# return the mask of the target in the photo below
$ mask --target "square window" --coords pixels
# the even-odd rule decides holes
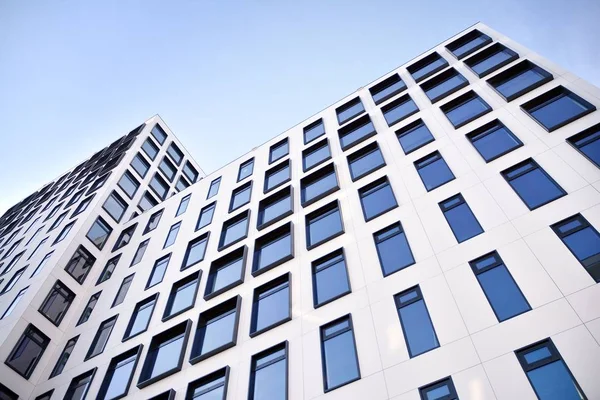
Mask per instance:
[[[331,158],[331,153],[328,141],[327,139],[323,139],[322,141],[318,142],[310,147],[302,151],[303,167],[303,171],[305,172],[311,169],[316,166],[321,164]]]
[[[406,94],[380,108],[388,125],[391,126],[401,121],[418,112],[419,109],[412,99],[408,94]]]
[[[507,128],[498,120],[496,119],[467,134],[467,138],[486,162],[490,162],[522,146],[522,142]]]
[[[434,103],[467,86],[469,83],[467,79],[453,68],[450,68],[421,84],[420,86],[432,103]]]
[[[531,158],[520,163],[501,172],[501,174],[504,178],[530,210],[533,210],[568,194]]]
[[[125,299],[134,277],[134,273],[124,278],[115,297],[111,306],[111,308],[116,306],[122,303]]]
[[[368,114],[367,114],[346,125],[338,130],[338,134],[342,150],[344,151],[364,141],[373,136],[377,133]]]
[[[152,136],[158,141],[158,143],[162,145],[165,141],[167,137],[167,135],[162,127],[158,124],[157,124],[152,128],[151,132]]]
[[[252,356],[251,361],[250,381],[248,392],[248,400],[275,399],[288,399],[288,362],[287,358],[288,350],[288,342],[286,341]]]
[[[168,146],[167,153],[172,159],[176,165],[180,165],[183,160],[184,156],[183,153],[177,145],[173,142]]]
[[[221,180],[221,177],[220,177],[213,180],[210,185],[207,197],[208,200],[218,194],[219,189]]]
[[[166,176],[169,181],[169,182],[173,182],[173,178],[174,179],[177,172],[177,168],[167,157],[163,157],[163,158],[159,165],[159,170]]]
[[[444,104],[440,108],[452,125],[457,129],[493,110],[486,102],[473,91],[470,91]]]
[[[415,263],[414,257],[407,239],[406,234],[400,222],[397,222],[374,233],[373,236],[377,251],[379,262],[384,276],[387,276],[403,269]]]
[[[401,79],[397,73],[396,73],[370,88],[369,90],[374,102],[377,105],[393,97],[406,89],[406,85]]]
[[[87,233],[86,236],[98,249],[102,250],[112,231],[112,229],[108,223],[99,216]]]
[[[550,73],[528,60],[524,60],[519,63],[503,71],[486,81],[505,101],[509,102],[535,89],[552,80],[553,76]]]
[[[77,326],[78,326],[88,321],[94,309],[97,304],[101,294],[101,291],[96,293],[91,296],[90,297],[76,325]]]
[[[198,271],[174,283],[171,289],[162,320],[163,322],[187,311],[194,307],[200,280],[201,271]]]
[[[163,200],[166,198],[169,189],[169,185],[157,172],[153,177],[150,182],[150,187],[159,198]]]
[[[307,206],[339,190],[339,186],[334,164],[332,163],[324,167],[303,178],[300,182],[301,190],[301,198],[302,206]]]
[[[257,276],[286,262],[294,257],[293,238],[293,226],[290,221],[280,227],[257,239],[256,238],[254,257],[252,269],[252,275]]]
[[[224,222],[221,232],[218,249],[220,251],[246,238],[248,233],[250,211],[247,210]]]
[[[417,83],[431,76],[440,71],[448,66],[448,62],[441,56],[437,52],[433,52],[427,56],[407,67],[408,72],[412,75],[413,78]]]
[[[271,146],[269,150],[269,164],[270,164],[288,155],[289,153],[289,142],[287,138]]]
[[[440,346],[438,339],[419,286],[415,286],[394,296],[395,302],[410,358],[412,358],[436,348]]]
[[[186,212],[187,208],[191,198],[191,194],[188,195],[182,198],[180,202],[177,210],[175,216],[176,217]]]
[[[339,125],[341,125],[357,116],[361,114],[365,111],[364,107],[360,99],[360,97],[356,97],[336,109],[336,113]]]
[[[87,395],[95,374],[97,368],[93,368],[93,369],[79,375],[72,379],[68,389],[63,400],[84,400]]]
[[[442,156],[438,151],[436,151],[414,162],[415,167],[427,191],[430,191],[442,185],[455,179],[455,177]]]
[[[191,183],[195,183],[198,177],[198,172],[189,161],[186,161],[183,168],[183,173],[188,179]]]
[[[210,204],[201,209],[199,217],[196,226],[196,230],[198,230],[204,227],[209,225],[212,221],[216,205],[216,202],[214,202]]]
[[[320,327],[320,337],[324,388],[324,392],[328,392],[355,381],[361,377],[351,315],[349,314]]]
[[[227,366],[223,368],[191,382],[188,385],[185,399],[202,400],[225,400],[227,389],[230,368]]]
[[[88,351],[84,360],[85,361],[103,352],[107,344],[117,319],[118,315],[115,315],[101,323],[96,333]]]
[[[312,271],[313,297],[313,303],[315,309],[329,303],[347,294],[351,293],[351,289],[343,249],[339,249],[316,260],[311,263]]]
[[[582,98],[562,86],[559,86],[521,105],[521,109],[524,111],[547,131],[551,132],[564,126],[596,110],[596,107]]]
[[[406,155],[434,141],[435,139],[428,128],[422,120],[419,119],[401,128],[395,132],[401,146]]]
[[[137,181],[130,172],[126,171],[118,182],[118,186],[122,189],[129,198],[132,199],[137,191],[140,185],[139,181]]]
[[[600,168],[600,124],[597,124],[567,139],[567,142],[570,144],[581,153],[590,161]]]
[[[482,78],[510,63],[519,58],[519,55],[514,51],[499,43],[495,43],[467,59],[463,62],[480,78]]]
[[[241,296],[238,295],[212,308],[202,312],[199,317],[198,324],[192,346],[190,358],[190,363],[195,364],[236,345],[237,341],[237,335],[241,305]]]
[[[303,128],[303,132],[304,140],[304,144],[307,144],[318,138],[326,133],[325,130],[324,124],[322,119],[320,119]]]
[[[287,273],[261,286],[257,287],[254,291],[251,323],[250,332],[250,337],[254,337],[291,320],[291,293],[290,288],[291,274]]]
[[[156,303],[159,294],[157,293],[137,303],[134,309],[124,334],[123,341],[127,340],[146,331],[150,323]]]
[[[114,190],[109,196],[105,202],[102,207],[116,222],[120,222],[128,206],[127,202]]]
[[[147,190],[141,198],[139,203],[138,204],[138,208],[143,212],[147,211],[152,208],[159,204],[158,203],[158,202]]]
[[[475,29],[466,34],[446,45],[446,49],[450,51],[457,59],[461,59],[471,54],[492,42],[492,38],[476,29]]]
[[[439,203],[440,208],[450,227],[457,241],[461,243],[484,232],[481,226],[473,213],[461,194],[457,194]]]
[[[229,208],[229,212],[232,212],[249,203],[251,199],[252,189],[252,181],[251,181],[233,190],[230,201]]]
[[[247,246],[243,246],[212,262],[210,268],[204,296],[205,301],[211,299],[243,283],[245,270],[245,266],[247,254]]]
[[[386,164],[382,154],[376,141],[347,156],[347,159],[352,180],[356,181],[365,176],[385,166]]]
[[[141,389],[166,377],[180,371],[182,367],[186,348],[192,324],[191,320],[186,320],[179,324],[172,327],[153,337],[150,343],[147,355],[142,368],[138,382],[137,387]]]
[[[266,193],[290,181],[291,175],[290,161],[287,160],[273,167],[265,172],[265,176],[264,187],[263,192]]]
[[[153,142],[150,138],[147,138],[144,142],[141,147],[151,160],[155,159],[159,151],[159,149]]]
[[[110,362],[105,376],[98,392],[97,399],[119,399],[127,396],[136,367],[142,351],[143,346],[139,345],[113,358]]]
[[[38,363],[51,340],[33,325],[29,324],[4,363],[27,380],[30,378]]]
[[[65,345],[50,375],[49,379],[50,379],[61,374],[64,369],[77,342],[79,338],[79,335],[73,338],[69,339]],[[49,400],[50,397],[46,398]]]
[[[112,276],[121,256],[120,254],[116,256],[107,261],[107,262],[103,270],[100,275],[96,284],[97,285],[107,280]]]
[[[74,279],[80,284],[83,284],[86,278],[94,264],[97,259],[86,249],[80,245],[75,252],[65,267],[65,271]]]
[[[141,178],[145,178],[146,175],[150,167],[150,165],[139,152],[133,159],[131,163],[131,167],[136,171]]]
[[[444,400],[459,399],[451,377],[448,377],[441,380],[427,385],[423,387],[419,388],[419,393],[422,400]]]
[[[123,230],[119,236],[112,250],[113,252],[129,244],[134,234],[137,224],[134,224],[124,229]]]
[[[264,199],[259,202],[259,211],[257,225],[257,229],[261,230],[293,214],[293,186],[289,186]]]
[[[75,295],[68,287],[58,280],[50,291],[39,309],[40,313],[54,324],[54,325],[59,326],[61,322],[71,305]]]
[[[252,175],[253,171],[254,163],[254,158],[251,158],[251,159],[241,164],[239,168],[237,180],[238,182]]]
[[[367,222],[383,214],[392,209],[396,208],[398,205],[387,177],[382,177],[358,190],[364,217]]]
[[[204,259],[206,248],[208,243],[210,231],[190,241],[187,247],[183,262],[180,269],[182,271],[193,266],[200,262]]]
[[[343,225],[339,202],[336,200],[312,212],[305,216],[307,249],[309,250],[338,236],[344,233]]]
[[[171,252],[155,261],[154,265],[147,282],[145,289],[146,290],[162,282],[170,261]]]

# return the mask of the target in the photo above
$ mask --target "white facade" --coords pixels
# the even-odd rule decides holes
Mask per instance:
[[[20,260],[4,277],[0,290],[21,267],[30,265],[14,287],[0,297],[0,314],[5,311],[21,288],[30,287],[10,315],[0,322],[0,382],[23,399],[33,399],[53,389],[52,399],[63,398],[73,378],[96,368],[86,398],[96,398],[112,358],[142,344],[127,397],[146,400],[173,388],[176,399],[185,399],[188,384],[228,365],[227,399],[248,399],[252,356],[287,340],[287,391],[289,400],[337,399],[418,400],[419,388],[450,376],[460,399],[536,399],[536,395],[514,351],[549,337],[588,400],[600,398],[600,384],[597,378],[600,362],[600,287],[550,226],[579,212],[596,230],[600,229],[600,169],[565,140],[600,122],[600,111],[593,111],[549,133],[519,106],[561,85],[600,109],[600,90],[484,25],[476,24],[257,148],[140,215],[129,220],[172,139],[183,148],[158,116],[149,120],[130,149],[64,241],[53,247],[54,254],[42,272],[28,279],[64,225],[73,220],[66,219],[49,234],[50,240],[29,260]],[[361,378],[329,392],[324,389],[320,327],[350,313]],[[532,309],[500,323],[468,262],[496,250]],[[200,314],[238,295],[242,298],[235,345],[197,363],[189,362]],[[140,376],[153,336],[190,319],[192,323],[180,370],[139,389]],[[417,284],[420,289],[440,346],[411,358],[393,296]],[[517,59],[481,79],[445,47],[475,28],[491,38],[493,43],[499,42],[518,54]],[[291,320],[261,334],[250,337],[254,289],[290,272]],[[531,157],[567,194],[531,211],[499,172]],[[468,85],[432,104],[425,93],[406,68],[435,51],[468,81]],[[312,262],[342,247],[352,292],[318,308],[313,306]],[[155,124],[159,122],[169,136],[132,201],[115,186]],[[486,81],[526,59],[553,75],[551,80],[507,103]],[[252,273],[256,239],[290,222],[293,230],[293,258],[255,277]],[[373,234],[400,221],[416,263],[384,277]],[[211,262],[243,246],[248,246],[243,283],[209,300],[203,299]],[[498,118],[524,145],[487,164],[465,135]],[[343,152],[339,137],[336,109],[359,95],[365,110],[356,119],[369,114],[377,134]],[[28,380],[4,364],[29,323],[40,329],[51,340]],[[336,200],[340,203],[344,233],[308,251],[305,216]],[[438,204],[460,192],[485,232],[458,244]],[[388,178],[398,206],[366,223],[358,190],[382,177]],[[472,90],[493,109],[456,130],[439,107]],[[339,189],[305,207],[301,203],[301,179],[324,166],[334,163]],[[202,270],[194,308],[161,322],[173,283]],[[256,229],[260,201],[289,186],[293,188],[293,214],[261,230]],[[413,163],[437,149],[456,178],[428,192]],[[57,279],[64,283],[76,296],[58,327],[37,311]],[[386,165],[353,182],[346,156],[377,141]],[[421,118],[436,140],[405,155],[394,132]],[[159,293],[148,330],[126,341],[121,341],[137,302]],[[247,235],[240,242],[218,251],[224,221],[250,209]],[[63,269],[80,244],[97,258],[83,285],[78,283]],[[408,93],[420,111],[389,127],[380,109]],[[408,88],[376,106],[368,89],[397,72]],[[304,173],[302,151],[327,137],[332,159]],[[102,321],[119,315],[103,353],[83,362]],[[180,272],[189,241],[210,231],[204,260]],[[265,171],[290,159],[291,181],[263,194]],[[97,249],[85,236],[98,214],[114,228],[102,250]],[[114,189],[130,204],[120,224],[111,219],[101,205]],[[155,261],[171,252],[171,258],[162,283],[144,290]],[[231,191],[252,180],[251,202],[229,213]],[[68,339],[80,335],[61,375],[48,379]],[[322,117],[326,134],[306,145],[303,139],[303,128]],[[202,208],[216,201],[217,207],[211,223],[196,232],[195,227]],[[269,165],[270,146],[289,139],[289,154]],[[138,224],[130,243],[116,252],[111,251],[122,229]],[[88,322],[75,326],[91,295],[102,292]],[[111,278],[96,284],[107,261],[118,254],[122,256]],[[124,278],[136,274],[122,304],[111,306]],[[254,158],[253,174],[237,183],[239,165]],[[172,225],[182,221],[175,244],[163,250],[163,244]],[[144,235],[149,216],[164,208],[158,228]],[[140,242],[151,239],[140,263],[129,267]],[[218,195],[206,199],[212,180],[221,177]],[[180,201],[191,194],[186,212],[176,217]],[[26,257],[45,235],[46,229],[28,245]],[[35,228],[30,230],[14,254],[21,252]],[[7,231],[0,245],[7,253]]]

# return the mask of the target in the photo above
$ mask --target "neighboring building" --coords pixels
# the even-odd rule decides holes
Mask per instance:
[[[476,24],[204,178],[199,167],[157,116],[7,211],[0,221],[0,399],[113,399],[127,396],[137,399],[359,400],[480,399],[600,399],[600,172],[600,90],[484,25]]]

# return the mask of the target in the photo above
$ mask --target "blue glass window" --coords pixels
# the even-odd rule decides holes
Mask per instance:
[[[414,162],[415,167],[427,191],[430,191],[446,183],[455,179],[455,177],[438,150],[432,153]]]
[[[370,144],[355,152],[347,157],[352,180],[355,181],[386,165],[385,161],[376,141]]]
[[[134,273],[124,278],[114,299],[111,307],[114,307],[122,303],[125,299],[134,277]]]
[[[156,194],[159,198],[163,200],[166,198],[169,188],[169,186],[167,182],[157,173],[152,177],[152,178],[150,182],[150,187]]]
[[[282,324],[290,320],[291,316],[290,283],[290,274],[288,273],[280,277],[259,287],[254,290],[252,316],[251,321],[250,336],[253,337]]]
[[[109,340],[117,318],[118,314],[102,322],[99,327],[89,348],[84,361],[97,355],[103,352]]]
[[[106,374],[103,380],[96,399],[108,400],[126,397],[137,365],[138,358],[142,349],[142,345],[138,345],[128,351],[113,358],[109,364]]]
[[[382,107],[381,110],[388,125],[391,126],[412,115],[419,111],[417,106],[412,99],[408,94],[406,94],[391,102]]]
[[[251,361],[251,370],[248,400],[287,400],[288,392],[287,341],[254,355]]]
[[[455,129],[457,129],[476,119],[492,110],[490,106],[474,92],[471,91],[445,104],[440,107]]]
[[[484,232],[477,219],[460,193],[450,198],[439,203],[439,205],[455,237],[459,243],[463,242]]]
[[[396,135],[405,154],[408,154],[418,149],[435,140],[430,131],[422,120],[419,119],[396,131]]]
[[[491,78],[487,81],[505,100],[509,102],[536,88],[553,79],[553,75],[526,59]]]
[[[392,209],[397,207],[397,203],[391,187],[386,177],[383,177],[358,190],[365,220],[368,221],[377,217]]]
[[[441,380],[428,385],[424,387],[419,388],[419,393],[422,400],[459,400],[456,390],[451,377],[448,377]]]
[[[189,161],[186,161],[182,170],[184,175],[193,183],[197,180],[198,176],[198,172],[197,171],[192,165]]]
[[[132,168],[138,173],[141,178],[145,177],[150,167],[150,164],[144,159],[142,155],[138,153],[133,159],[131,163]]]
[[[253,171],[254,163],[254,158],[251,159],[241,164],[239,168],[237,180],[238,182],[252,175]]]
[[[189,242],[186,251],[183,262],[181,266],[182,271],[202,261],[204,257],[209,237],[209,233],[205,233]]]
[[[265,175],[264,188],[264,193],[266,193],[273,189],[282,185],[289,181],[291,178],[290,166],[290,162],[291,161],[287,160],[272,168],[266,171]]]
[[[303,129],[304,140],[304,144],[308,144],[319,137],[325,134],[325,129],[324,124],[322,119],[320,119],[310,124]]]
[[[408,350],[410,358],[412,358],[440,346],[423,297],[420,288],[417,286],[395,295],[395,301]]]
[[[269,156],[269,164],[270,164],[288,155],[289,151],[289,142],[287,138],[275,144],[270,147]]]
[[[469,83],[467,79],[453,68],[451,68],[430,79],[421,85],[421,89],[425,92],[430,101],[434,103],[455,92],[468,85]]]
[[[600,282],[600,235],[596,229],[580,214],[576,214],[551,226],[554,231],[584,267],[596,282]]]
[[[191,198],[191,194],[182,198],[179,205],[175,215],[176,217],[186,212],[189,202]]]
[[[599,168],[600,168],[600,124],[597,124],[567,139],[569,143],[577,149]]]
[[[490,162],[498,158],[523,145],[521,141],[507,128],[498,120],[494,120],[467,134],[467,137],[486,162]]]
[[[373,235],[376,247],[381,268],[384,276],[386,276],[405,268],[415,263],[415,261],[404,231],[400,222],[394,224],[374,233]]]
[[[303,163],[303,171],[307,171],[331,158],[331,153],[327,138],[321,141],[306,149],[302,151]]]
[[[537,396],[541,400],[578,400],[585,399],[586,397],[573,376],[553,343],[549,338],[543,341],[530,346],[526,348],[515,352],[518,359],[523,369]]]
[[[338,130],[338,134],[341,146],[344,151],[376,134],[376,131],[370,119],[369,115],[361,117]]]
[[[343,249],[339,249],[331,253],[312,262],[313,302],[315,308],[322,306],[351,292],[350,286]]]
[[[100,217],[98,217],[86,235],[86,236],[97,248],[101,250],[104,246],[113,229]]]
[[[293,212],[293,204],[292,187],[289,186],[264,199],[259,204],[259,211],[257,225],[259,230],[264,228],[292,214]]]
[[[488,36],[476,29],[475,29],[445,46],[456,58],[461,59],[483,47],[492,42],[492,39]]]
[[[223,223],[223,227],[221,233],[219,244],[219,250],[223,249],[246,238],[248,230],[249,216],[249,211],[247,210],[243,212],[228,220]]]
[[[379,104],[391,98],[406,89],[406,86],[397,73],[370,88],[369,90],[373,99],[375,104]]]
[[[147,191],[146,191],[140,200],[138,204],[138,208],[143,212],[147,211],[158,204],[157,200]]]
[[[144,235],[152,231],[158,227],[161,218],[163,213],[164,209],[162,209],[152,214],[149,219],[143,233]]]
[[[145,299],[136,304],[135,308],[129,321],[124,335],[123,340],[126,340],[141,333],[146,331],[150,323],[156,303],[158,293]]]
[[[160,125],[156,124],[152,129],[151,132],[152,136],[157,140],[159,144],[163,145],[167,137],[167,135]]]
[[[230,201],[229,212],[231,212],[249,203],[251,199],[252,185],[252,181],[251,181],[233,190]]]
[[[334,164],[330,164],[301,179],[301,201],[303,206],[306,206],[315,202],[338,190],[339,188]]]
[[[200,279],[200,270],[174,283],[171,289],[165,310],[163,316],[163,321],[180,314],[192,308],[195,302]]]
[[[180,165],[183,160],[184,155],[183,154],[183,153],[179,148],[173,141],[169,146],[167,150],[167,153],[173,160],[177,165]]]
[[[272,231],[256,240],[255,247],[254,261],[251,275],[256,276],[269,270],[293,258],[292,224],[289,221],[288,223]]]
[[[241,296],[236,296],[208,310],[202,312],[199,317],[198,325],[193,342],[190,359],[190,363],[194,364],[198,362],[236,345],[237,341],[237,328],[239,317],[239,309],[241,305]]]
[[[229,366],[226,367],[195,380],[191,382],[188,386],[185,399],[188,400],[225,400],[228,382],[229,372]],[[158,400],[157,397],[149,400]]]
[[[339,205],[337,201],[335,201],[317,210],[312,212],[305,217],[306,223],[306,231],[307,249],[311,249],[331,239],[344,233],[341,215]]]
[[[201,209],[199,217],[196,226],[196,230],[198,230],[204,227],[209,225],[212,221],[212,220],[216,206],[216,202],[215,204],[214,202],[210,204]]]
[[[336,111],[338,122],[341,125],[357,116],[361,114],[365,111],[362,103],[359,97],[356,97],[343,105],[337,108],[336,107]]]
[[[463,62],[476,74],[481,78],[493,72],[515,60],[519,57],[518,54],[500,43],[496,43],[491,46],[472,56]]]
[[[27,380],[29,379],[51,340],[41,331],[30,323],[26,328],[4,363]]]
[[[216,296],[242,283],[244,275],[247,247],[243,246],[212,262],[210,268],[205,291],[204,299],[207,300]]]
[[[168,234],[165,241],[163,248],[166,248],[174,244],[176,240],[181,224],[181,221],[171,226]]]
[[[517,194],[527,206],[531,210],[535,209],[561,197],[567,194],[533,159],[528,159],[508,169],[501,172],[502,175]]]
[[[221,177],[215,179],[211,182],[207,196],[207,199],[209,199],[213,197],[218,194],[219,189],[220,185]]]
[[[493,252],[470,262],[470,265],[496,316],[500,322],[521,314],[530,310],[531,308],[497,252]]]
[[[413,78],[417,83],[436,73],[448,66],[448,62],[436,52],[435,52],[420,60],[407,67],[407,69],[411,74]]]
[[[151,160],[154,160],[159,151],[158,147],[154,144],[150,138],[148,138],[141,146],[144,152],[149,156]]]
[[[348,315],[320,327],[320,331],[322,350],[322,362],[324,378],[324,391],[327,392],[335,389],[352,382],[360,379],[360,372],[358,359],[352,324],[351,316]]]
[[[549,132],[553,131],[595,110],[596,107],[562,86],[559,86],[521,105],[521,108],[533,118],[537,122]]]
[[[177,168],[173,164],[167,157],[164,157],[159,165],[159,169],[167,178],[170,182],[172,182],[177,172]]]

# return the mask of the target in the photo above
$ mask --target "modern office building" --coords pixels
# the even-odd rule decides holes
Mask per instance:
[[[280,400],[586,399],[600,399],[600,110],[600,90],[479,22],[205,177],[161,118],[156,116],[7,211],[0,220],[0,399],[111,399]]]

